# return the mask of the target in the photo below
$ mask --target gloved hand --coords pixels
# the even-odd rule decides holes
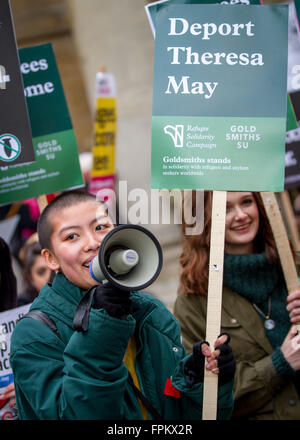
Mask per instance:
[[[220,352],[216,357],[218,372],[219,370],[219,385],[223,385],[233,379],[235,372],[236,366],[236,362],[232,350],[232,348],[228,345],[230,341],[230,336],[227,332],[222,332],[218,338],[223,335],[227,335],[228,337],[227,341],[223,344],[215,346],[215,353],[218,349]]]
[[[125,319],[128,314],[132,313],[133,307],[130,298],[130,292],[121,290],[106,282],[105,284],[97,285],[90,288],[81,299],[77,306],[73,320],[73,326],[76,331],[81,332],[86,332],[88,329],[90,311],[91,307],[98,309],[102,308],[106,310],[110,316],[122,319]]]
[[[126,318],[126,316],[132,312],[132,302],[130,299],[130,291],[121,290],[109,283],[105,283],[96,287],[94,294],[94,298],[92,306],[93,308],[98,309],[102,308],[107,311],[110,316],[122,319]]]
[[[204,371],[205,357],[202,352],[202,345],[205,344],[209,345],[208,341],[201,341],[194,344],[193,349],[193,353],[186,363],[184,367],[184,371],[186,380],[187,387],[192,387],[195,383],[203,381]]]
[[[207,366],[209,370],[219,374],[219,385],[223,385],[234,377],[236,363],[230,346],[228,345],[230,340],[230,335],[223,331],[218,337],[217,341],[215,341],[215,351],[211,353],[208,341],[200,341],[193,346],[193,354],[187,362],[186,362],[184,370],[186,378],[186,383],[188,387],[192,387],[195,383],[203,381],[204,374],[205,358],[206,357],[208,362]],[[218,339],[224,335],[228,336],[225,342],[218,345]]]

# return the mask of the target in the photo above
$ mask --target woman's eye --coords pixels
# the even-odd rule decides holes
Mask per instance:
[[[72,234],[71,234],[67,236],[67,240],[73,240],[74,239],[79,235],[74,233]]]
[[[97,225],[96,227],[96,231],[100,231],[98,230],[102,231],[103,230],[108,226],[104,225],[100,224],[102,225]]]
[[[41,276],[45,274],[47,270],[47,268],[39,268],[36,273],[37,273],[37,275]]]
[[[252,199],[245,199],[243,202],[244,205],[250,205],[252,203]]]

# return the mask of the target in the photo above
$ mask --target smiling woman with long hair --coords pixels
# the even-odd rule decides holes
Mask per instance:
[[[221,328],[231,334],[231,343],[237,364],[235,379],[235,404],[233,417],[242,417],[250,419],[300,419],[300,402],[299,397],[300,385],[298,373],[300,369],[300,346],[295,338],[296,332],[294,324],[300,321],[300,291],[293,292],[287,299],[287,292],[273,235],[259,193],[245,192],[228,192],[226,211],[224,269]],[[182,269],[179,284],[179,292],[175,305],[174,312],[181,324],[183,341],[187,351],[191,351],[196,340],[205,338],[210,243],[212,192],[205,192],[204,201],[204,229],[200,235],[183,235],[183,249],[180,259]],[[183,232],[187,225],[183,224]]]

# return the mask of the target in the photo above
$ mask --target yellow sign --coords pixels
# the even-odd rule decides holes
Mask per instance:
[[[93,151],[93,161],[91,175],[93,177],[109,175],[114,174],[115,166],[115,155],[116,133],[116,123],[117,119],[116,110],[116,98],[112,97],[99,97],[97,101],[95,124],[95,137]]]

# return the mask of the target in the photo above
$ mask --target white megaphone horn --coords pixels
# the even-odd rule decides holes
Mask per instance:
[[[107,234],[101,243],[98,255],[94,257],[89,266],[90,274],[95,281],[100,282],[106,280],[110,282],[119,289],[129,291],[140,290],[145,288],[154,282],[160,273],[163,259],[161,247],[158,241],[152,233],[140,225],[121,225],[116,227]]]

